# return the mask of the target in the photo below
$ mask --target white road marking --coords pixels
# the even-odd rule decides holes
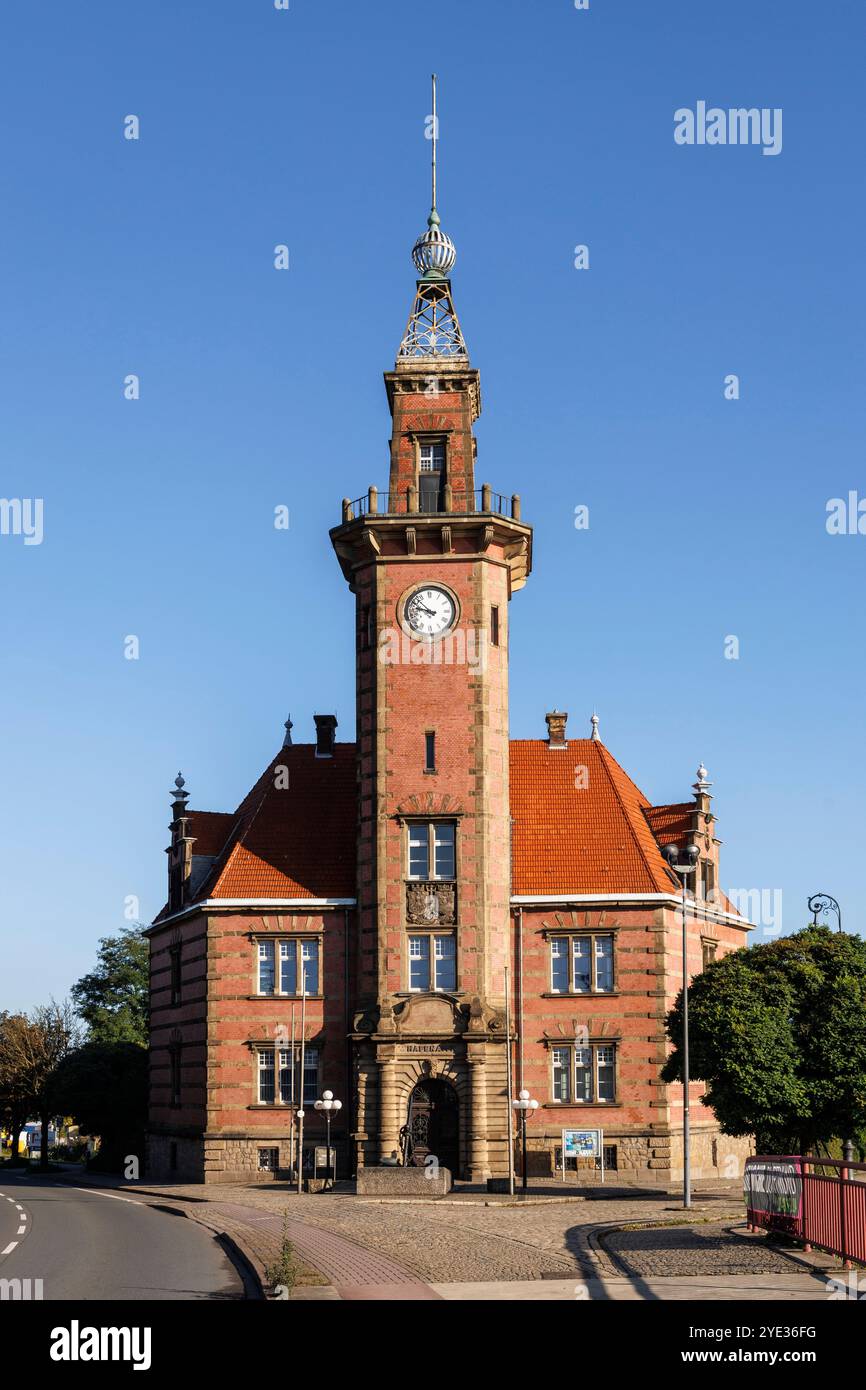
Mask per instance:
[[[20,1236],[26,1233],[26,1226],[22,1225],[18,1229],[16,1233],[19,1237]]]
[[[84,1189],[73,1187],[71,1190],[93,1194],[137,1205],[144,1205],[136,1200],[122,1197],[93,1188]],[[56,1183],[54,1186],[59,1187],[65,1187],[68,1185]]]
[[[18,1241],[16,1240],[7,1245],[7,1247],[1,1251],[0,1250],[0,1255],[6,1255],[12,1252],[18,1245]]]
[[[23,1213],[24,1211],[23,1207],[19,1204],[15,1203],[16,1207],[18,1211]],[[25,1220],[26,1218],[26,1212],[25,1214]]]

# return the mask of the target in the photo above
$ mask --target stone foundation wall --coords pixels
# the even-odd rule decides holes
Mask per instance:
[[[147,1137],[146,1154],[146,1177],[171,1182],[198,1182],[203,1180],[204,1172],[202,1143],[200,1139],[177,1135],[149,1133]]]
[[[604,1146],[616,1148],[616,1176],[632,1182],[667,1183],[681,1180],[683,1173],[683,1131],[672,1131],[655,1135],[617,1134],[615,1130],[604,1131]],[[691,1140],[691,1177],[702,1181],[735,1179],[743,1175],[745,1158],[754,1152],[754,1141],[747,1137],[731,1137],[716,1129],[692,1129]],[[557,1162],[562,1137],[558,1134],[528,1138],[527,1165],[529,1177],[555,1177],[562,1171]],[[599,1177],[594,1160],[579,1160],[578,1175],[581,1180],[591,1183]],[[518,1143],[515,1160],[519,1171],[520,1147]],[[576,1172],[571,1164],[566,1173],[573,1177]]]

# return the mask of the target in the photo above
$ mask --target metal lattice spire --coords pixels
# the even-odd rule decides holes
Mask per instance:
[[[412,251],[412,259],[419,276],[414,303],[398,354],[398,361],[420,357],[433,356],[468,360],[468,353],[452,299],[449,276],[456,260],[456,249],[452,240],[442,231],[437,206],[437,156],[438,124],[435,73],[432,78],[433,105],[430,136],[432,143],[431,167],[432,201],[426,230],[417,240]]]

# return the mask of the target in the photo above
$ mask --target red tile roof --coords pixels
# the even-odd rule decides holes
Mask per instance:
[[[351,897],[355,896],[356,794],[355,744],[336,744],[332,758],[316,758],[314,745],[293,745],[281,749],[233,816],[234,829],[199,893],[199,898],[310,898]],[[276,771],[282,766],[287,770],[287,787],[277,783],[286,779]]]
[[[220,853],[237,818],[235,814],[191,810],[187,812],[190,821],[189,833],[194,839],[192,850],[194,856],[214,856]]]
[[[655,838],[661,846],[671,843],[682,845],[689,839],[694,821],[695,802],[644,807],[644,813]]]
[[[564,749],[551,749],[545,740],[516,740],[511,742],[511,784],[513,892],[517,896],[590,893],[644,893],[669,892],[676,879],[665,863],[643,813],[650,804],[601,741],[573,738]]]
[[[572,738],[564,749],[551,749],[546,740],[513,740],[510,747],[513,883],[514,895],[635,894],[677,892],[679,882],[666,864],[658,846],[682,838],[691,824],[692,802],[653,807],[601,741]],[[357,810],[355,744],[336,744],[333,758],[316,758],[314,745],[295,745],[281,749],[234,814],[191,812],[194,853],[214,855],[216,860],[197,892],[198,899],[355,897]],[[283,765],[288,771],[288,788],[276,787],[276,769]]]

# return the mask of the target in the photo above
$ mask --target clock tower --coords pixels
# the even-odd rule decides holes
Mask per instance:
[[[360,1166],[395,1157],[420,1165],[433,1161],[475,1181],[507,1172],[508,1097],[506,1081],[505,974],[512,948],[508,684],[509,603],[531,570],[531,529],[521,519],[519,498],[476,486],[474,425],[481,411],[479,373],[472,367],[450,289],[456,249],[441,227],[436,204],[436,127],[434,78],[433,197],[427,228],[412,249],[417,278],[414,302],[393,370],[384,373],[392,424],[388,490],[371,487],[361,499],[343,502],[343,522],[329,533],[355,602],[358,803],[357,914],[352,966],[356,1002],[351,1033],[358,1101],[356,1141]]]

